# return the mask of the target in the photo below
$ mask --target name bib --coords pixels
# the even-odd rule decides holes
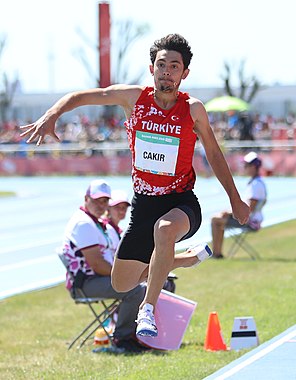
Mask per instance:
[[[135,165],[136,169],[146,172],[149,172],[154,174],[174,176],[176,168],[180,139],[175,137],[170,136],[139,131],[137,131],[135,141]]]

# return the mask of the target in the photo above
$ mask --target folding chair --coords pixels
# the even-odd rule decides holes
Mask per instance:
[[[243,226],[240,228],[227,228],[227,232],[229,236],[233,239],[233,242],[228,252],[227,257],[231,258],[236,254],[239,249],[240,248],[244,250],[251,258],[252,260],[259,259],[260,259],[260,255],[258,252],[247,240],[248,235],[252,233],[258,232],[258,230],[255,230],[247,226]]]
[[[120,300],[99,298],[87,297],[82,289],[76,287],[74,290],[74,300],[76,304],[82,304],[87,305],[93,314],[94,318],[72,341],[69,345],[67,349],[71,349],[78,340],[83,337],[83,338],[78,348],[81,348],[86,342],[89,338],[93,336],[95,332],[98,328],[102,328],[105,332],[108,339],[112,346],[113,341],[113,337],[109,332],[105,325],[106,321],[110,319],[115,323],[114,318],[114,314],[117,310],[121,302]],[[74,280],[73,276],[69,268],[69,262],[65,256],[60,252],[58,252],[58,256],[65,267],[67,272],[72,280]],[[103,311],[98,314],[95,310],[92,304],[96,304],[102,307]]]

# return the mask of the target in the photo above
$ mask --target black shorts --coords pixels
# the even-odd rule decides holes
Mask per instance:
[[[154,225],[159,218],[174,208],[179,208],[187,214],[190,222],[190,229],[187,234],[182,237],[180,241],[189,238],[194,235],[201,225],[201,209],[198,200],[193,191],[188,191],[184,193],[176,193],[159,196],[150,196],[135,193],[132,202],[131,217],[129,225],[120,243],[117,253],[118,259],[135,260],[149,264],[154,247]]]

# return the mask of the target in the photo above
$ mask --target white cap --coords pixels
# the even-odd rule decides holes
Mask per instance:
[[[120,203],[125,203],[129,205],[127,206],[131,206],[127,195],[124,191],[120,190],[113,190],[111,194],[111,198],[109,201],[109,206],[114,206]]]
[[[101,180],[93,180],[90,184],[87,190],[86,195],[92,198],[93,199],[97,199],[103,197],[111,198],[111,189],[110,187],[105,181]]]
[[[248,154],[244,156],[244,161],[247,163],[251,163],[255,160],[258,159],[258,155],[254,152],[249,152]]]
[[[260,167],[262,163],[260,158],[258,157],[257,153],[253,152],[249,152],[248,154],[244,156],[244,162],[248,164],[254,165],[258,168]]]

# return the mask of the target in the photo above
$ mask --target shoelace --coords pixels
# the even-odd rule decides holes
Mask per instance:
[[[138,317],[136,321],[137,323],[142,322],[148,322],[154,325],[155,325],[155,320],[153,314],[149,313],[146,311],[140,311],[138,315]]]

